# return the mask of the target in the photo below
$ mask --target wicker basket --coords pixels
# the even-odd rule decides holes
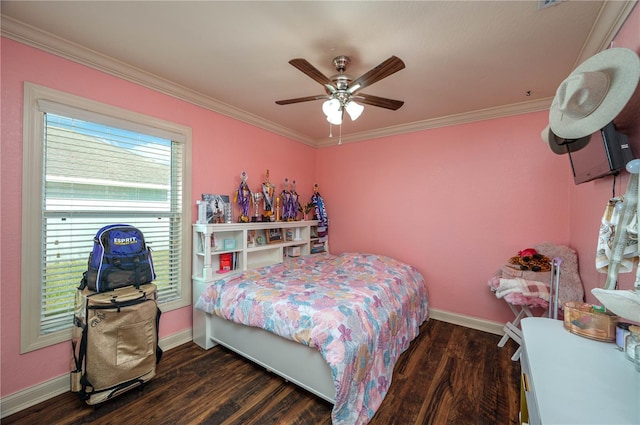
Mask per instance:
[[[570,332],[588,338],[600,341],[615,341],[616,335],[616,327],[619,317],[609,312],[604,312],[596,311],[591,304],[576,302],[566,302],[564,305],[564,327]]]

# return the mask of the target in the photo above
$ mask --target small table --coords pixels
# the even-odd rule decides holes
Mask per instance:
[[[521,358],[522,378],[522,388],[526,401],[525,406],[521,406],[521,413],[528,409],[529,425],[548,424],[578,425],[597,424],[640,424],[640,372],[636,371],[634,365],[614,343],[594,341],[571,333],[564,328],[562,321],[545,318],[525,318],[521,320],[523,349]]]

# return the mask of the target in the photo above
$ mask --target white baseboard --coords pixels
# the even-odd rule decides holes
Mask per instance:
[[[193,329],[189,328],[184,330],[168,336],[160,340],[159,343],[160,349],[161,347],[163,351],[167,351],[178,346],[192,341],[192,330]]]
[[[70,390],[70,376],[68,372],[67,374],[60,376],[2,398],[0,401],[0,418],[4,419],[5,417],[18,412]]]
[[[4,418],[32,406],[69,391],[70,389],[70,375],[67,373],[42,383],[25,389],[0,399],[0,418]],[[159,345],[165,352],[182,344],[192,341],[192,330],[190,328],[162,338],[159,342]]]
[[[498,335],[503,335],[504,333],[503,328],[505,323],[501,323],[464,315],[444,311],[431,308],[429,308],[429,317],[431,318],[449,323]]]
[[[25,389],[0,399],[0,418],[4,418],[39,403],[47,400],[63,393],[68,392],[70,387],[69,375],[68,373],[36,385]],[[429,311],[430,318],[466,327],[499,335],[503,334],[503,328],[504,324],[477,318],[430,308]],[[190,328],[161,339],[159,345],[165,352],[182,344],[192,341],[192,329]]]

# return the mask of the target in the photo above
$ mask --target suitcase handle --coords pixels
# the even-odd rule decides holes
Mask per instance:
[[[139,296],[133,297],[130,296],[119,299],[114,295],[110,300],[110,304],[95,305],[88,306],[87,308],[93,310],[108,310],[117,309],[118,311],[122,308],[135,305],[140,304],[149,300],[143,290],[138,294],[133,294]]]
[[[147,299],[145,291],[140,290],[136,286],[137,291],[131,291],[131,286],[114,289],[112,292],[111,302],[124,302],[135,299],[136,300],[143,299]]]

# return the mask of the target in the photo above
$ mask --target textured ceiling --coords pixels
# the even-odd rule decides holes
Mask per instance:
[[[406,68],[366,88],[365,93],[405,101],[404,106],[396,111],[366,105],[363,114],[355,123],[346,118],[341,131],[346,142],[478,119],[547,108],[559,83],[583,60],[606,48],[635,2],[565,1],[539,10],[538,1],[394,1],[390,2],[310,1],[299,2],[195,1],[2,1],[2,34],[148,86],[311,145],[320,146],[337,142],[328,138],[330,128],[321,111],[322,100],[282,106],[275,104],[275,100],[324,94],[322,86],[287,63],[292,58],[305,58],[328,77],[336,73],[331,60],[338,55],[348,55],[352,60],[347,72],[356,78],[394,54],[405,62]]]

